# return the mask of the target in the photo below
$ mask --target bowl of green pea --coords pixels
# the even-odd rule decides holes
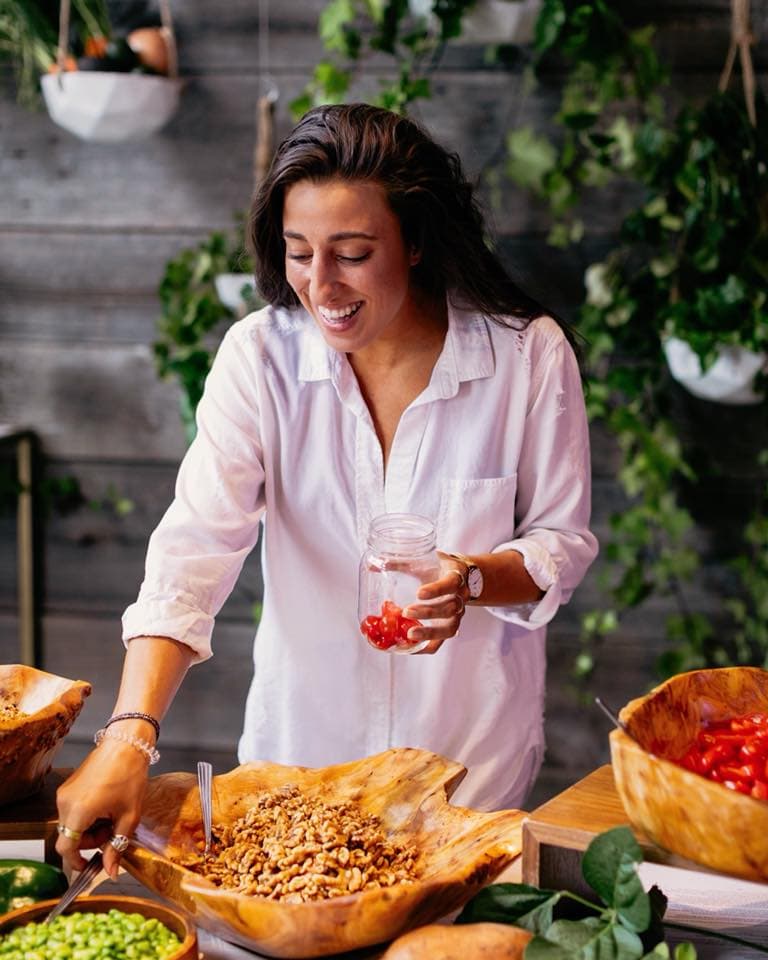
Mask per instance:
[[[195,928],[181,912],[158,902],[136,897],[97,895],[77,898],[64,913],[47,925],[43,921],[57,900],[43,901],[10,912],[0,918],[0,960],[200,960]]]

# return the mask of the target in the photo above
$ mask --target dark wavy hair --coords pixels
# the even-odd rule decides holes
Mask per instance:
[[[257,285],[266,301],[277,306],[295,306],[299,301],[285,277],[283,226],[283,206],[286,189],[302,180],[374,181],[385,189],[390,206],[399,219],[405,244],[420,252],[420,261],[411,269],[414,282],[431,298],[450,296],[455,305],[476,309],[491,319],[515,318],[517,327],[548,311],[518,288],[488,245],[483,217],[457,155],[442,148],[415,121],[366,103],[321,106],[310,110],[279,145],[268,173],[255,193],[246,232],[247,247],[254,260]]]

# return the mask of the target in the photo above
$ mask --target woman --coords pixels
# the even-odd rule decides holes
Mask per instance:
[[[253,204],[249,230],[259,288],[270,306],[233,325],[220,348],[198,410],[198,433],[180,468],[175,500],[150,540],[145,578],[138,600],[124,614],[125,668],[113,717],[100,744],[59,792],[60,853],[72,867],[83,865],[77,848],[110,836],[92,825],[105,820],[117,837],[104,855],[108,870],[116,870],[118,849],[137,823],[158,725],[190,664],[209,657],[212,625],[263,525],[264,600],[239,758],[318,766],[370,755],[391,746],[420,746],[464,762],[470,772],[454,797],[457,803],[487,808],[521,805],[542,761],[546,624],[569,597],[597,552],[588,526],[590,503],[588,436],[578,366],[565,331],[512,283],[485,242],[483,222],[459,163],[411,121],[365,104],[311,110],[282,144]],[[438,580],[423,586],[405,615],[427,622],[410,630],[409,640],[426,640],[425,656],[387,656],[363,641],[357,621],[357,567],[371,519],[384,512],[412,512],[435,520],[442,565]]]

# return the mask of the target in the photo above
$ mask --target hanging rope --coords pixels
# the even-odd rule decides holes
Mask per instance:
[[[57,52],[58,78],[59,88],[63,87],[63,75],[65,68],[66,59],[68,47],[68,40],[70,13],[70,0],[61,0],[60,7],[59,28],[58,45]]]
[[[255,190],[267,174],[272,161],[274,150],[274,110],[278,95],[277,88],[269,73],[269,0],[259,0],[259,71],[261,92],[256,103],[256,139],[253,158],[253,185]]]
[[[167,50],[168,65],[167,74],[170,78],[176,79],[178,76],[178,58],[177,47],[173,27],[169,0],[160,0],[161,31]]]
[[[735,62],[736,53],[739,51],[743,85],[747,111],[751,124],[756,127],[755,90],[755,79],[750,47],[754,41],[750,21],[750,5],[749,0],[731,0],[731,40],[724,68],[719,83],[719,91],[724,92],[727,88]]]

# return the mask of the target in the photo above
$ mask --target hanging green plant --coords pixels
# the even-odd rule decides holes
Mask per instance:
[[[667,128],[640,129],[634,141],[634,172],[646,191],[642,204],[624,219],[618,245],[604,262],[590,266],[586,276],[587,296],[579,327],[591,344],[590,406],[593,417],[606,423],[616,437],[624,460],[619,477],[630,506],[611,519],[612,537],[604,552],[610,574],[603,579],[612,607],[585,617],[582,654],[576,668],[587,674],[594,664],[596,645],[616,628],[623,612],[639,605],[653,593],[673,597],[677,610],[667,621],[668,648],[658,662],[662,676],[697,667],[735,663],[768,666],[768,608],[761,594],[768,568],[758,539],[766,524],[764,497],[743,535],[743,554],[732,563],[742,585],[717,622],[689,607],[683,584],[699,572],[700,558],[692,543],[693,518],[680,503],[681,484],[698,482],[686,460],[677,427],[670,419],[670,382],[664,350],[672,337],[682,339],[698,357],[703,371],[714,364],[723,345],[764,353],[768,347],[768,317],[765,288],[768,265],[768,112],[762,98],[757,96],[754,126],[740,93],[716,93],[698,107],[687,105]],[[766,405],[763,376],[754,382],[754,400]]]
[[[158,291],[162,308],[154,350],[157,369],[161,377],[175,379],[181,388],[180,411],[187,441],[191,442],[196,432],[195,411],[202,394],[205,380],[210,369],[214,352],[226,327],[239,315],[261,305],[252,288],[244,282],[242,308],[238,311],[222,302],[216,287],[216,277],[226,274],[253,274],[253,263],[244,251],[243,216],[238,216],[233,234],[215,230],[195,247],[182,250],[167,263]]]
[[[666,68],[660,63],[652,44],[653,26],[630,30],[609,0],[545,0],[536,24],[532,80],[554,56],[567,66],[559,107],[554,119],[559,128],[558,141],[525,125],[509,132],[506,139],[508,155],[505,172],[515,182],[545,200],[554,219],[548,241],[556,247],[579,241],[585,230],[578,208],[587,188],[604,188],[615,178],[631,178],[635,163],[634,142],[639,130],[646,126],[646,138],[655,130],[664,113],[661,91],[668,78]]]
[[[316,65],[311,79],[300,96],[290,104],[292,115],[297,119],[312,107],[325,103],[343,102],[354,79],[371,55],[383,53],[392,57],[395,78],[380,79],[378,94],[371,100],[378,105],[399,112],[404,112],[412,102],[431,96],[429,76],[439,61],[446,43],[460,34],[463,15],[474,5],[475,0],[432,0],[427,4],[399,0],[331,0],[320,14],[318,32],[329,56]]]
[[[0,59],[9,61],[13,69],[16,82],[17,99],[23,106],[34,108],[40,104],[39,76],[54,69],[59,27],[59,3],[46,0],[0,0]],[[110,29],[105,0],[72,0],[72,27],[80,49],[84,48],[90,39],[110,37]]]

